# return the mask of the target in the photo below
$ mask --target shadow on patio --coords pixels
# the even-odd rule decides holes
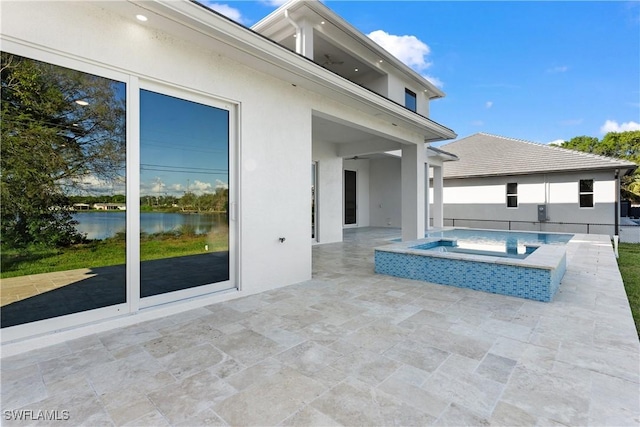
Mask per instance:
[[[3,328],[108,306],[126,302],[126,273],[124,265],[113,266],[40,274],[35,276],[4,279],[4,283],[10,281],[28,283],[30,280],[55,283],[55,288],[39,293],[35,286],[32,291],[36,294],[5,305],[0,309],[1,323]],[[228,251],[143,261],[140,268],[141,280],[141,296],[146,297],[222,281],[229,280]],[[12,290],[3,288],[3,292]]]

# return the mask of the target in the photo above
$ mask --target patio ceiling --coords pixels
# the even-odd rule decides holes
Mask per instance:
[[[389,151],[400,150],[402,143],[391,136],[376,132],[370,129],[332,117],[320,113],[314,112],[312,123],[312,135],[313,141],[322,141],[337,144],[338,157],[348,158],[356,156],[360,157],[365,156],[369,158],[388,157],[385,153]]]

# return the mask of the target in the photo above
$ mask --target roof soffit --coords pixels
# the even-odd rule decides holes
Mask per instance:
[[[254,25],[252,29],[268,37],[278,41],[293,35],[294,31],[293,27],[285,15],[285,10],[291,19],[297,22],[305,20],[312,24],[315,30],[322,33],[330,40],[337,43],[352,54],[367,62],[373,67],[380,68],[380,59],[389,64],[428,92],[430,99],[441,98],[446,95],[441,90],[362,33],[318,0],[293,0],[281,6],[265,18]],[[291,28],[290,32],[286,31],[287,26]],[[355,50],[366,53],[358,54]]]
[[[214,12],[200,4],[189,1],[160,1],[130,0],[126,2],[103,2],[100,6],[133,20],[136,13],[153,14],[153,18],[144,24],[210,49],[213,43],[217,42],[216,50],[228,57],[247,66],[338,101],[417,133],[425,135],[425,139],[441,140],[455,138],[456,134],[452,130],[429,119],[418,115],[382,96],[376,94],[338,75],[235,22]]]

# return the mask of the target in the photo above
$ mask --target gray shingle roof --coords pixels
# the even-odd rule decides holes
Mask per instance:
[[[629,161],[606,157],[582,152],[510,138],[483,133],[478,133],[441,146],[441,148],[457,156],[461,160],[454,162],[449,162],[444,168],[444,178],[460,178],[484,176],[497,176],[589,170],[604,170],[618,169],[633,170],[638,166]]]

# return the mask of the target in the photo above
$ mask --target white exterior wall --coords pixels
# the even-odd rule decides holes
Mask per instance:
[[[318,243],[333,243],[342,241],[343,212],[343,202],[342,198],[343,186],[342,174],[343,168],[341,158],[337,157],[337,148],[335,144],[321,141],[313,141],[313,148],[312,159],[318,164],[317,205],[317,221]]]
[[[538,220],[537,205],[547,203],[547,222],[557,222],[587,224],[609,224],[609,226],[591,226],[590,233],[599,232],[605,234],[613,233],[616,185],[613,171],[538,175],[455,179],[446,179],[444,191],[444,215],[446,219],[454,218],[458,226],[483,226],[480,222],[465,225],[460,219],[495,220],[492,224],[487,223],[485,228],[501,228],[507,224],[499,221],[524,221],[530,224],[512,224],[512,228],[526,227],[530,229]],[[579,208],[579,179],[594,179],[594,208]],[[518,208],[506,208],[506,183],[518,183]],[[542,227],[549,231],[558,231],[585,232],[587,227],[553,225],[549,224]]]
[[[398,128],[351,108],[243,65],[217,53],[215,39],[208,39],[205,47],[147,27],[128,16],[123,17],[101,8],[98,2],[2,2],[3,51],[95,74],[126,81],[128,88],[127,122],[129,129],[130,146],[137,147],[138,113],[137,92],[147,81],[166,86],[172,93],[191,92],[223,103],[236,112],[236,137],[237,160],[230,184],[237,197],[237,292],[211,296],[196,302],[191,301],[159,309],[157,316],[311,279],[310,210],[310,166],[313,159],[319,161],[319,230],[322,241],[341,241],[342,219],[342,160],[331,156],[332,146],[316,143],[312,154],[312,110],[320,111],[416,143],[421,142],[421,136]],[[141,315],[117,319],[106,325],[78,328],[64,334],[65,339],[155,316],[148,311]],[[389,195],[398,197],[398,202],[386,207],[392,227],[399,227],[400,192],[395,190]],[[362,189],[360,225],[368,224],[368,190]],[[129,164],[128,188],[136,188],[139,178],[132,172],[138,169],[137,164]],[[58,338],[40,339],[36,346],[50,344]],[[399,161],[395,162],[396,180],[400,175]],[[128,155],[137,159],[139,154],[129,151]],[[279,243],[278,237],[286,237],[285,243]],[[368,176],[365,169],[359,178]],[[127,196],[135,200],[135,192]]]
[[[311,107],[304,91],[216,54],[214,45],[208,50],[147,28],[140,24],[106,12],[90,3],[28,2],[2,2],[3,33],[46,48],[42,51],[4,44],[2,49],[13,53],[96,74],[104,74],[113,70],[129,76],[129,90],[134,89],[138,81],[142,87],[146,82],[169,82],[166,87],[193,91],[236,106],[239,139],[230,143],[237,144],[239,161],[237,171],[238,218],[240,223],[238,284],[243,293],[252,293],[309,279],[311,275],[311,248],[309,244],[310,215]],[[130,105],[127,110],[129,127],[137,125],[136,113]],[[47,46],[64,53],[64,57],[46,51]],[[286,237],[286,243],[280,244],[277,237]],[[288,268],[281,268],[286,258]],[[30,22],[28,26],[19,23]]]
[[[388,83],[388,98],[402,105],[405,105],[405,89],[409,89],[416,94],[417,106],[417,113],[428,118],[429,114],[429,101],[423,90],[415,84],[399,76],[398,73],[393,70],[389,70]]]
[[[401,218],[402,196],[400,176],[401,176],[401,161],[397,158],[381,158],[370,160],[370,225],[376,227],[393,227],[397,228],[401,227]]]

